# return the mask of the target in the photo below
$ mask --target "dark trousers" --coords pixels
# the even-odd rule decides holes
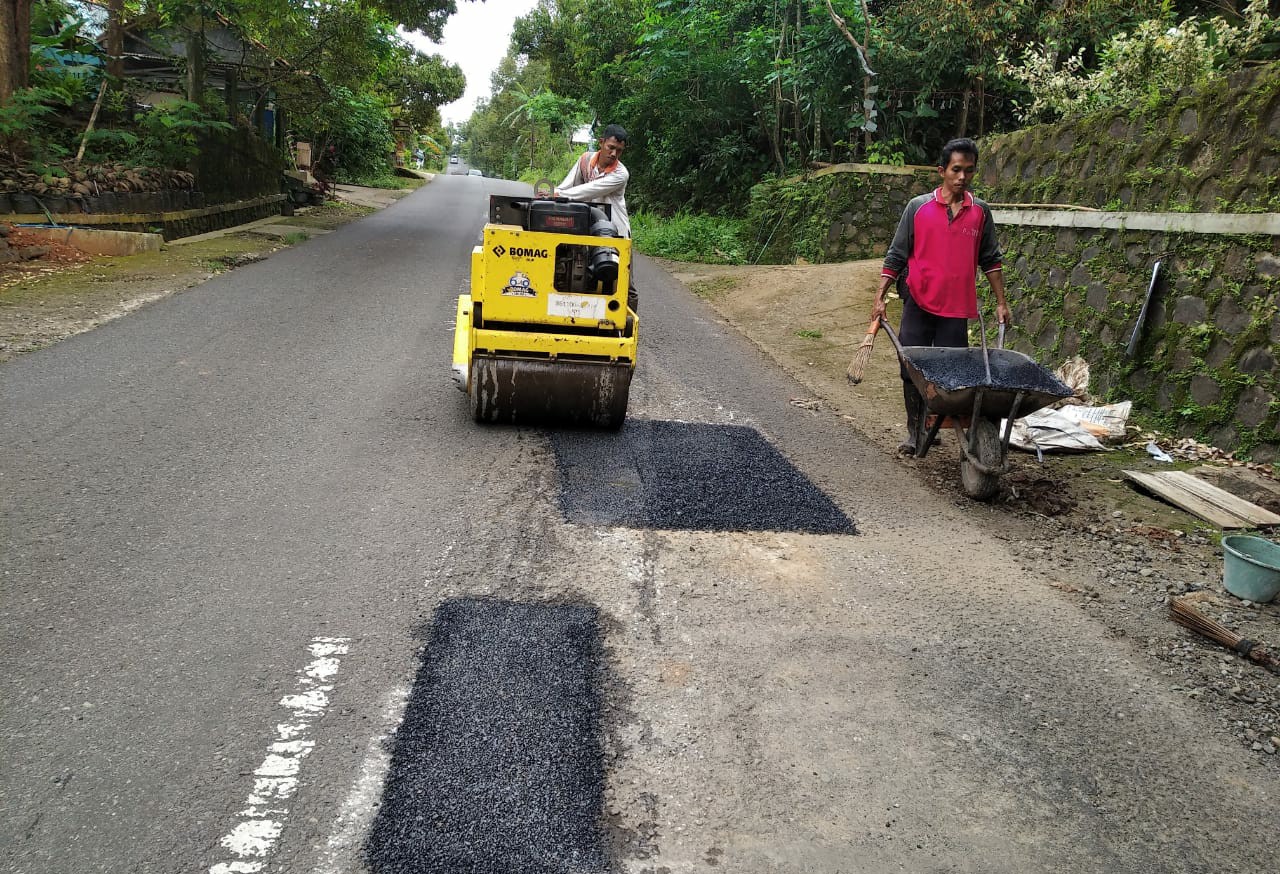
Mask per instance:
[[[964,348],[968,346],[968,319],[961,317],[942,317],[924,311],[914,301],[903,283],[899,283],[898,290],[903,303],[903,313],[899,328],[899,339],[903,346],[918,346]],[[900,365],[900,373],[903,383],[903,393],[907,419],[908,437],[902,448],[914,450],[918,431],[923,430],[922,417],[924,410],[924,399],[911,381],[904,366]]]
[[[903,304],[903,312],[899,328],[899,339],[903,346],[920,346],[964,348],[968,346],[968,319],[961,317],[942,317],[929,313],[918,306],[903,286],[899,288]],[[911,382],[904,367],[900,367],[901,378],[906,382]]]

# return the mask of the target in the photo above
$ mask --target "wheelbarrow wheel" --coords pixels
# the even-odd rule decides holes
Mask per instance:
[[[974,438],[974,448],[972,453],[983,466],[989,469],[995,469],[1000,463],[1001,447],[997,425],[989,419],[978,418],[969,426]],[[986,473],[978,469],[966,455],[961,458],[961,480],[966,495],[976,500],[987,501],[994,497],[999,490],[998,473]]]

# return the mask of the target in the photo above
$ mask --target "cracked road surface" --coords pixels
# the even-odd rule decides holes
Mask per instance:
[[[836,419],[790,405],[799,387],[647,259],[639,262],[644,338],[628,423],[619,436],[475,426],[449,377],[451,321],[490,192],[520,190],[495,180],[447,175],[383,211],[0,368],[0,872],[405,872],[409,871],[688,872],[1020,871],[1249,872],[1273,868],[1279,839],[1274,822],[1280,780],[1220,733],[1138,651],[1018,564],[979,508],[929,490]],[[432,854],[412,851],[425,834],[438,836]],[[609,459],[592,492],[591,459]]]

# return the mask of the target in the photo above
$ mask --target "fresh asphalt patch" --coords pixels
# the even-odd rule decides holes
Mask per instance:
[[[783,531],[820,534],[854,534],[855,526],[840,508],[752,427],[651,420],[628,420],[619,432],[557,430],[550,434],[559,472],[561,509],[567,520],[576,524],[674,530],[740,531]]]
[[[592,607],[457,598],[440,605],[434,616],[427,645],[394,742],[390,770],[366,848],[366,863],[373,874],[409,874],[413,872],[469,872],[473,874],[592,874],[609,868],[603,814],[602,694],[604,671],[598,612]]]

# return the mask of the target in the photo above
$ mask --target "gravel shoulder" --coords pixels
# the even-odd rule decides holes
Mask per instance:
[[[1181,630],[1167,619],[1167,600],[1190,592],[1199,608],[1240,634],[1280,646],[1280,604],[1258,605],[1240,601],[1222,590],[1219,532],[1123,483],[1119,470],[1156,466],[1146,456],[1122,449],[1108,454],[1050,458],[1041,466],[1031,456],[1018,455],[997,499],[987,506],[966,500],[960,491],[956,448],[950,435],[924,460],[898,460],[898,472],[936,490],[1008,545],[1026,578],[1048,581],[1113,636],[1127,640],[1135,653],[1152,660],[1172,691],[1186,696],[1189,706],[1209,709],[1224,736],[1233,737],[1257,767],[1280,768],[1280,682],[1277,677]],[[901,406],[896,359],[887,340],[879,339],[864,382],[852,387],[843,376],[851,354],[861,340],[878,274],[878,262],[764,267],[724,267],[663,262],[663,266],[809,391],[790,402],[804,411],[830,415],[874,448],[890,454],[901,437]],[[186,245],[168,246],[159,254],[63,263],[34,262],[0,267],[0,362],[40,348],[122,316],[154,300],[186,290],[219,273],[253,261],[373,211],[368,207],[337,203],[287,220],[304,231],[282,237],[240,231]]]
[[[901,475],[926,483],[1005,542],[1028,579],[1048,581],[1115,637],[1128,640],[1134,652],[1153,660],[1173,691],[1213,713],[1223,735],[1233,737],[1260,767],[1280,768],[1280,677],[1182,630],[1167,618],[1168,600],[1189,594],[1197,608],[1239,634],[1280,648],[1280,603],[1260,605],[1242,601],[1222,589],[1221,532],[1173,506],[1133,489],[1120,471],[1169,469],[1141,452],[1121,447],[1109,453],[1047,456],[1043,465],[1030,455],[1014,452],[998,498],[986,506],[964,498],[959,479],[958,450],[950,433],[923,459],[897,459]],[[905,433],[897,359],[886,336],[878,337],[863,383],[852,386],[844,375],[852,354],[863,338],[880,269],[879,260],[823,265],[741,267],[662,262],[664,267],[808,390],[810,395],[791,399],[794,406],[834,416],[888,456]]]

